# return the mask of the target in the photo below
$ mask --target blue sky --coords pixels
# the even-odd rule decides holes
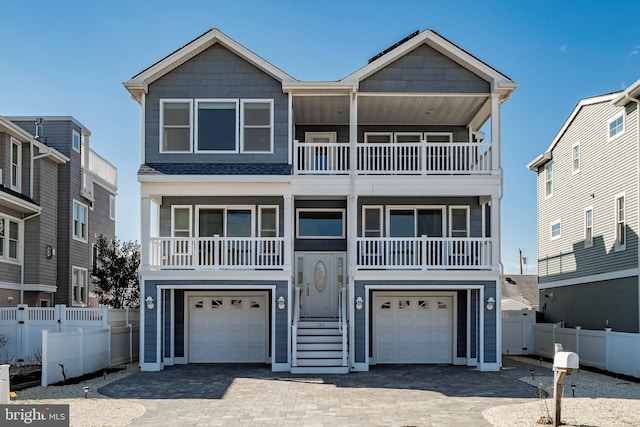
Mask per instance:
[[[544,151],[579,99],[621,90],[640,78],[640,35],[637,18],[640,14],[640,1],[546,1],[410,1],[398,0],[384,4],[352,0],[294,1],[162,1],[0,1],[2,56],[0,63],[0,115],[72,115],[92,131],[91,147],[118,167],[119,177],[116,235],[123,240],[139,239],[139,189],[135,174],[139,165],[139,106],[131,99],[121,83],[211,28],[217,28],[298,80],[339,80],[366,64],[369,58],[414,31],[430,28],[513,79],[520,86],[502,109],[502,160],[505,178],[502,208],[502,260],[507,274],[519,272],[518,249],[528,258],[524,273],[537,273],[535,175],[524,166]]]

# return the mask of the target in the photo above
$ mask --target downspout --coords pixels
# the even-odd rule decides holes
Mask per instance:
[[[33,186],[34,174],[34,166],[33,145],[33,140],[29,140],[29,149],[30,153],[29,156],[30,160],[29,175],[30,173],[29,182],[29,197],[33,199],[33,190],[34,184]]]
[[[627,94],[626,93],[625,97],[636,104],[636,115],[637,119],[636,132],[638,141],[636,145],[637,151],[636,181],[637,187],[637,194],[640,194],[640,100],[632,97]],[[640,332],[640,274],[638,277],[638,327]],[[638,266],[640,266],[640,246],[638,249]],[[638,218],[640,218],[640,205],[638,208]],[[639,225],[640,228],[640,222]]]
[[[21,271],[20,294],[20,304],[24,304],[24,286],[25,282],[24,278],[25,272],[25,241],[24,237],[23,237],[21,247]],[[42,211],[40,211],[27,217],[23,218],[23,236],[25,235],[26,222],[27,220],[35,217],[40,215]]]

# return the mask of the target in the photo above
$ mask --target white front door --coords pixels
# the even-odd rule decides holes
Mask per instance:
[[[214,363],[265,362],[267,353],[267,310],[266,297],[262,295],[207,295],[207,296],[189,296],[189,361],[199,363]]]
[[[376,363],[452,363],[453,337],[453,296],[432,296],[428,294],[406,296],[376,296],[374,300],[374,343]]]
[[[304,260],[304,271],[302,291],[303,293],[303,317],[310,318],[334,318],[338,316],[338,293],[343,285],[343,256],[332,253],[308,253],[303,256]]]

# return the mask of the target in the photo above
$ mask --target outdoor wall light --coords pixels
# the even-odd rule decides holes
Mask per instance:
[[[151,310],[154,309],[155,306],[153,297],[149,295],[150,296],[147,296],[145,300],[147,308]]]
[[[281,310],[283,310],[285,307],[285,298],[282,296],[280,296],[277,300],[278,304],[278,308]]]
[[[492,311],[494,309],[496,301],[495,300],[493,297],[489,297],[486,301],[486,308],[488,311]]]
[[[363,298],[360,296],[358,296],[355,301],[355,306],[357,310],[361,310],[363,307]]]

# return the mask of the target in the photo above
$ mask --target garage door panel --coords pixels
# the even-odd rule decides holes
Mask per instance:
[[[452,313],[452,296],[438,297],[423,295],[421,296],[397,297],[377,296],[375,304],[375,355],[377,363],[452,363],[453,322]]]
[[[206,363],[261,362],[266,362],[267,323],[266,318],[266,298],[262,296],[239,296],[190,297],[190,361]]]

